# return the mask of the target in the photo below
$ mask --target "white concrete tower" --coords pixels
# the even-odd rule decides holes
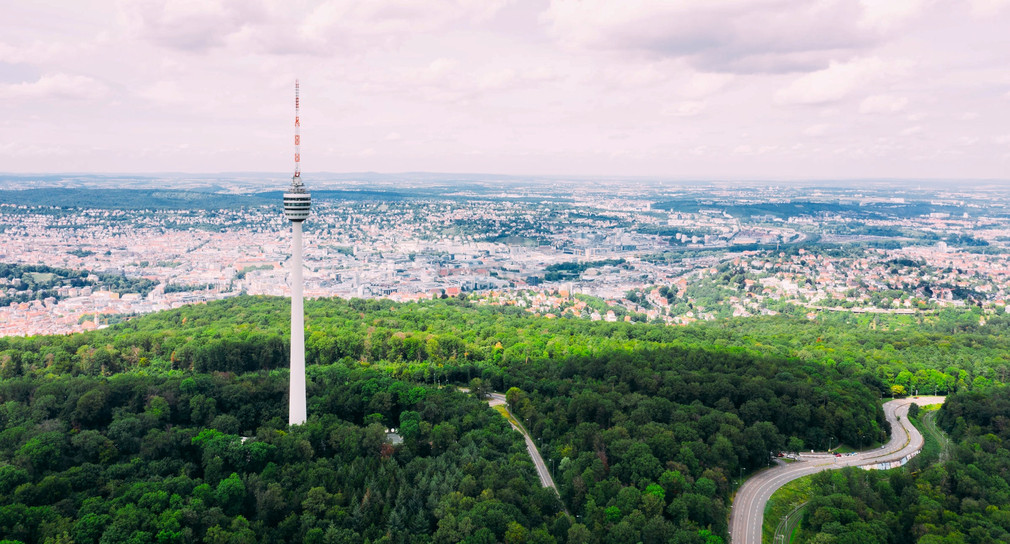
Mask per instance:
[[[295,169],[290,190],[283,195],[285,216],[292,222],[292,252],[290,276],[291,286],[291,311],[289,425],[301,425],[307,420],[304,337],[303,282],[302,270],[303,266],[302,222],[309,216],[311,199],[300,178],[300,131],[299,108],[299,85],[296,79],[295,88]]]

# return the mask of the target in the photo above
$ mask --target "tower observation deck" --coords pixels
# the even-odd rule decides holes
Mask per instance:
[[[310,195],[299,182],[296,186],[293,182],[291,189],[283,195],[285,216],[291,221],[296,223],[300,223],[308,217],[310,211],[311,199]]]

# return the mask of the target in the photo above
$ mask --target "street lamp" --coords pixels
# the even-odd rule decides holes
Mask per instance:
[[[831,443],[836,439],[833,436],[829,438],[828,452],[832,451],[831,450]]]

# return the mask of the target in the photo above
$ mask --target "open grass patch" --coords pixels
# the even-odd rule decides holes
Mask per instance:
[[[492,407],[497,411],[504,417],[514,426],[521,430],[526,434],[525,429],[512,415],[507,409],[504,405],[497,405]]]
[[[908,418],[924,437],[924,443],[921,452],[910,461],[910,469],[919,470],[935,462],[945,460],[950,439],[936,426],[935,418],[940,405],[931,405],[920,408],[917,416],[912,416]]]
[[[38,283],[42,283],[51,282],[56,275],[53,273],[48,273],[32,272],[34,273],[29,273],[32,277],[34,282]]]
[[[762,542],[772,542],[776,528],[781,520],[798,506],[808,501],[812,490],[812,476],[806,476],[788,483],[777,490],[775,492],[766,504],[762,529]]]

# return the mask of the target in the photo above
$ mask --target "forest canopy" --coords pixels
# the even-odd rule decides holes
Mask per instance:
[[[975,316],[940,315],[933,322],[813,320],[783,316],[683,328],[536,317],[516,308],[477,306],[456,298],[408,305],[376,300],[307,300],[308,424],[286,427],[288,304],[281,298],[239,297],[140,317],[104,330],[67,336],[0,338],[0,535],[23,542],[249,542],[261,540],[317,542],[673,542],[714,544],[726,540],[728,499],[742,477],[769,463],[770,454],[844,443],[856,447],[882,441],[888,433],[879,402],[899,385],[915,390],[986,392],[1003,379],[1005,318],[993,317],[983,326]],[[538,443],[557,483],[560,496],[540,486],[520,435],[480,399],[457,390],[467,384],[474,390],[507,392],[509,409]],[[395,427],[402,445],[386,436]]]
[[[814,478],[813,493],[804,515],[800,534],[801,542],[828,544],[914,541],[921,544],[996,543],[1010,540],[1010,432],[1010,390],[1001,387],[984,392],[959,393],[948,397],[936,416],[937,426],[949,435],[952,444],[940,462],[917,470],[866,471],[855,469],[818,474]]]

